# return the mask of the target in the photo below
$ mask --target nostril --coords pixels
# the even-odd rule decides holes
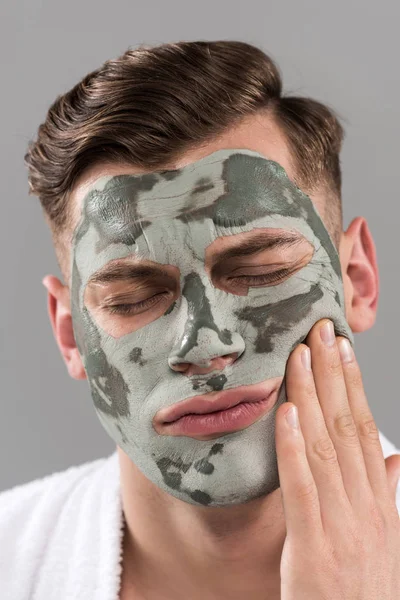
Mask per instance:
[[[195,374],[205,374],[212,371],[223,370],[226,366],[234,363],[238,356],[239,352],[234,352],[201,361],[183,362],[178,358],[171,358],[168,360],[170,368],[177,372],[184,372],[188,375]]]
[[[239,353],[239,352],[233,352],[235,353],[230,353],[222,356],[221,358],[224,360],[226,366],[228,364],[232,364],[238,359]]]
[[[173,370],[181,372],[188,370],[189,364],[188,362],[174,362],[172,359],[170,362],[169,360],[169,365]]]

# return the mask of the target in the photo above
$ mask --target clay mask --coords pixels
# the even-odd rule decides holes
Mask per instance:
[[[213,506],[242,503],[271,492],[279,486],[274,433],[276,408],[287,400],[284,379],[274,408],[247,428],[209,440],[183,436],[159,435],[151,423],[157,411],[187,398],[216,390],[224,390],[284,376],[287,361],[293,348],[305,339],[315,322],[324,317],[333,319],[337,334],[354,341],[344,314],[344,299],[339,258],[333,243],[310,198],[294,185],[280,165],[256,152],[244,149],[224,149],[213,153],[180,169],[136,175],[105,176],[93,182],[82,203],[80,219],[73,236],[71,293],[74,334],[85,367],[96,412],[104,428],[149,480],[173,496],[193,504]],[[291,263],[298,266],[283,279],[272,284],[242,287],[227,284],[223,274],[213,281],[206,269],[206,256],[212,243],[221,237],[256,231],[269,235],[296,235],[303,250],[310,249],[307,260],[299,267],[292,255]],[[136,315],[114,314],[96,302],[89,292],[92,280],[102,269],[128,257],[133,261],[147,261],[171,268],[165,281],[157,277],[157,284],[135,284],[126,280],[118,284],[119,305],[153,298],[158,303]],[[182,362],[207,366],[211,358],[237,352],[237,359],[223,369],[206,374],[188,376],[171,368],[171,364]],[[248,257],[240,273],[264,273],[272,270],[255,256]],[[175,274],[179,289],[174,291],[171,282]],[[228,260],[219,269],[233,270]]]

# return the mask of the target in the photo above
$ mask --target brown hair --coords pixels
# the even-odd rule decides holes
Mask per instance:
[[[38,196],[50,226],[57,247],[72,221],[72,211],[67,199],[78,178],[86,169],[100,162],[122,162],[146,169],[162,169],[186,151],[212,139],[247,116],[259,111],[267,111],[275,118],[285,135],[294,160],[298,185],[309,192],[323,184],[331,192],[325,215],[326,224],[337,245],[342,225],[340,153],[343,136],[343,129],[333,111],[321,103],[310,98],[282,95],[282,81],[276,65],[261,49],[241,41],[184,41],[151,47],[144,45],[129,49],[118,58],[106,61],[101,67],[88,74],[68,92],[57,97],[49,109],[45,121],[38,127],[37,141],[30,141],[24,158],[28,169],[29,193]]]

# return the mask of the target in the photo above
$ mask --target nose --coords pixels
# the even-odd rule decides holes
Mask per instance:
[[[208,291],[213,302],[213,309],[205,288],[208,283],[204,283],[197,272],[192,272],[185,276],[185,281],[182,291],[182,296],[186,298],[187,304],[187,313],[182,312],[182,319],[178,326],[180,330],[179,335],[168,359],[169,366],[174,370],[181,372],[188,376],[209,373],[215,370],[221,370],[236,360],[244,351],[244,341],[238,333],[221,326],[224,322],[224,307],[219,306],[213,295],[213,291],[210,286]],[[214,309],[218,316],[219,325],[214,315]]]

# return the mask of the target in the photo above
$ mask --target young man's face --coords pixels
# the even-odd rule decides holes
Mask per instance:
[[[235,144],[208,149],[178,169],[144,174],[123,169],[112,173],[97,172],[80,194],[79,219],[74,232],[71,261],[71,298],[74,333],[88,378],[96,411],[107,432],[151,481],[169,493],[185,501],[203,505],[224,505],[245,502],[279,487],[274,438],[275,411],[286,398],[284,376],[286,363],[293,348],[304,339],[315,322],[326,316],[335,322],[337,333],[353,339],[345,318],[339,257],[312,201],[293,184],[284,169],[269,153],[241,145],[239,138]],[[211,392],[210,411],[219,391],[231,390],[242,385],[264,397],[269,394],[269,403],[256,412],[250,405],[237,418],[205,419],[164,424],[169,408],[181,401]]]

